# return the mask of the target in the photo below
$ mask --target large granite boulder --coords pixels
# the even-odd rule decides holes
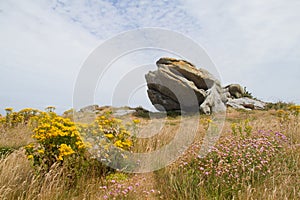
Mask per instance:
[[[159,69],[160,68],[166,68],[168,69],[175,74],[179,76],[181,76],[190,81],[194,83],[197,88],[200,88],[206,90],[212,87],[216,81],[212,74],[210,74],[207,70],[203,69],[199,69],[197,68],[192,64],[184,60],[179,60],[171,58],[160,58],[156,63]]]
[[[225,106],[224,102],[228,99],[224,96],[225,93],[217,79],[205,69],[198,69],[192,64],[184,60],[179,60],[171,58],[161,58],[156,62],[158,69],[155,71],[151,71],[145,75],[148,88],[147,93],[153,105],[160,111],[175,111],[173,110],[193,111],[198,112],[199,110],[204,113],[209,114],[216,110],[221,111]]]
[[[188,61],[171,58],[161,58],[156,63],[158,70],[148,72],[145,76],[148,88],[147,92],[150,99],[155,108],[161,111],[178,111],[178,110],[190,112],[196,112],[200,111],[201,113],[210,114],[217,112],[224,112],[227,106],[240,109],[264,109],[266,103],[256,100],[243,97],[245,93],[244,88],[238,84],[231,84],[223,88],[217,79],[205,69],[199,69]]]

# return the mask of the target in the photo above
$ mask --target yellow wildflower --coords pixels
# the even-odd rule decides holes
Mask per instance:
[[[84,149],[84,148],[92,146],[89,144],[91,143],[86,143],[86,146],[82,141],[78,141],[74,144],[76,144],[78,149]]]
[[[122,141],[118,140],[113,144],[117,147],[123,148],[124,146],[122,143]]]
[[[63,160],[63,159],[62,155],[58,155],[60,156],[56,159],[59,160]]]
[[[114,138],[114,135],[112,134],[105,134],[106,137],[110,139]]]
[[[34,147],[34,145],[35,144],[31,143],[27,145],[26,144],[25,149],[30,149]]]
[[[140,123],[140,120],[139,119],[135,119],[134,118],[133,123],[138,124]]]
[[[76,152],[68,145],[66,144],[61,144],[59,148],[60,153],[58,158],[60,161],[63,156],[67,156],[72,154]]]
[[[124,142],[122,142],[122,144],[129,147],[132,146],[132,141],[128,139]]]
[[[44,150],[43,149],[39,149],[38,152],[38,153],[43,154],[44,154]]]
[[[8,112],[12,112],[13,108],[9,107],[10,108],[5,108],[5,111]]]

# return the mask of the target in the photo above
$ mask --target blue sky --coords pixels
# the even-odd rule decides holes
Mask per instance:
[[[239,83],[247,88],[257,97],[266,101],[276,101],[280,100],[300,103],[299,77],[300,71],[300,0],[259,0],[247,1],[229,0],[225,1],[217,0],[208,1],[196,0],[153,1],[147,0],[129,0],[53,1],[32,1],[7,0],[0,3],[0,108],[13,107],[19,109],[26,107],[33,107],[41,109],[49,105],[55,105],[60,112],[72,107],[72,95],[77,76],[84,61],[94,49],[108,39],[122,32],[138,28],[153,27],[169,29],[183,34],[191,38],[203,47],[214,62],[224,85],[231,83]],[[141,105],[149,108],[149,103],[144,86],[135,100],[131,100],[129,104],[133,106]],[[96,95],[96,103],[101,105],[110,103],[110,99],[104,91],[99,90]],[[137,54],[126,59],[122,59],[115,63],[117,70],[117,65],[125,67],[133,64],[131,57],[140,59],[144,57]],[[117,85],[118,79],[107,79],[106,85]],[[157,61],[147,58],[146,64]],[[160,56],[156,51],[154,56]],[[166,52],[160,55],[165,56]]]

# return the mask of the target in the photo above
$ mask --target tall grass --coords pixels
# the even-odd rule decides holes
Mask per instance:
[[[0,159],[0,199],[22,199],[26,200],[43,199],[49,200],[58,199],[100,199],[99,185],[103,184],[103,176],[100,176],[96,169],[91,168],[87,170],[85,174],[76,180],[76,185],[71,184],[75,180],[70,180],[70,174],[63,168],[57,165],[53,165],[50,171],[42,175],[33,170],[33,169],[25,155],[24,150],[18,150],[4,158]]]
[[[251,121],[246,124],[248,128],[243,127],[237,128],[239,133],[234,133],[235,137],[229,135],[235,130],[228,130],[228,123],[224,131],[223,138],[211,151],[206,157],[197,159],[185,159],[194,154],[189,151],[187,155],[182,159],[180,165],[176,164],[156,172],[155,175],[158,188],[164,196],[164,199],[275,199],[300,199],[300,146],[298,142],[300,138],[299,129],[299,115],[295,115],[289,112],[285,113],[288,115],[284,120],[272,117],[272,112],[254,112]],[[267,136],[261,135],[253,137],[250,131],[261,133],[261,127],[269,134],[271,132],[275,134]],[[283,139],[280,144],[276,137]],[[235,118],[234,122],[240,122],[241,120]],[[284,131],[285,136],[277,131]],[[238,118],[239,113],[236,113]],[[241,153],[242,156],[237,155]]]
[[[45,173],[39,173],[32,167],[25,154],[23,146],[32,142],[31,131],[25,126],[15,127],[11,129],[0,130],[0,148],[9,150],[0,157],[0,199],[8,200],[19,199],[25,200],[54,199],[60,200],[67,199],[163,199],[242,199],[268,199],[272,200],[283,199],[300,199],[300,151],[299,116],[291,114],[287,111],[288,117],[281,116],[275,111],[261,111],[241,112],[230,109],[227,114],[227,119],[223,129],[222,138],[218,144],[223,146],[216,146],[207,157],[198,158],[197,154],[207,127],[208,117],[200,116],[198,133],[191,147],[172,165],[152,173],[142,174],[123,174],[113,171],[108,174],[102,171],[101,163],[89,161],[90,166],[82,166],[81,175],[74,178],[71,165],[60,166],[55,164]],[[140,131],[144,131],[143,135],[152,134],[154,130],[159,133],[152,137],[138,140],[133,148],[133,152],[151,152],[159,149],[171,141],[179,128],[181,121],[181,116],[152,119],[148,118],[141,118]],[[245,159],[240,166],[234,162],[242,157],[234,157],[234,152],[238,153],[236,146],[238,142],[247,141],[254,148],[242,149],[243,155],[249,153],[250,158],[260,157],[259,150],[255,145],[263,145],[265,149],[269,145],[261,142],[260,137],[254,137],[261,129],[263,133],[270,132],[282,136],[276,132],[283,133],[287,138],[287,142],[280,143],[277,149],[272,153],[260,155],[270,157],[269,161],[260,168],[254,168],[260,165],[254,162],[243,171],[242,166],[247,164]],[[234,173],[236,168],[241,179],[230,179],[226,173],[226,169]],[[239,131],[238,125],[244,126],[245,119],[250,119],[245,126],[251,126],[251,134],[247,133],[246,129],[242,126],[242,135]],[[162,126],[150,130],[146,124],[159,122],[165,120]],[[232,134],[233,130],[231,124],[237,124],[236,133]],[[219,177],[215,174],[224,169],[223,175]],[[267,141],[277,141],[275,137],[270,137]],[[186,127],[185,131],[192,131],[193,127]],[[225,155],[227,147],[233,149]],[[182,120],[191,120],[188,116]],[[221,165],[220,159],[224,160]]]

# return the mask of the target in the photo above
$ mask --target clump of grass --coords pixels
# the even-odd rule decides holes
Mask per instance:
[[[89,157],[88,152],[83,155],[85,162],[81,162],[68,156],[64,157],[64,162],[52,164],[45,173],[41,173],[32,168],[30,161],[26,158],[25,150],[21,147],[32,142],[31,131],[23,120],[13,126],[7,126],[5,117],[0,117],[0,134],[5,137],[0,137],[0,146],[5,156],[0,157],[0,199],[22,199],[26,200],[45,199],[153,199],[260,199],[300,199],[300,167],[299,106],[294,106],[282,111],[265,111],[241,112],[231,109],[224,127],[224,134],[215,147],[210,150],[206,157],[197,157],[204,133],[212,122],[207,116],[200,116],[198,134],[193,144],[179,160],[170,166],[153,173],[146,174],[126,174],[110,169],[97,160]],[[133,142],[132,151],[145,153],[157,150],[166,145],[172,140],[183,119],[189,121],[190,117],[179,117],[160,116],[153,118],[152,112],[151,121],[144,119],[139,126],[139,131],[143,130],[150,135],[153,130],[159,132],[155,136]],[[161,129],[149,129],[146,125],[152,121],[159,122],[163,119],[167,121]],[[115,143],[120,134],[108,132],[103,135]],[[101,124],[102,128],[109,130],[111,121],[105,118],[102,123],[108,124],[106,128]],[[193,130],[193,126],[186,126],[185,132]],[[93,132],[86,126],[88,131],[84,131],[92,136]],[[272,127],[273,131],[269,131]]]
[[[33,139],[31,137],[32,133],[30,128],[28,126],[24,126],[22,125],[16,127],[7,129],[0,131],[0,147],[7,147],[15,149],[18,149],[23,146],[29,144],[27,143],[33,142]]]
[[[0,159],[0,199],[17,199],[32,200],[43,199],[47,200],[60,199],[97,199],[99,195],[99,185],[103,185],[103,176],[98,173],[99,168],[95,165],[90,167],[86,169],[82,176],[77,179],[76,185],[72,184],[69,168],[64,166],[63,167],[57,164],[52,165],[51,169],[47,173],[41,174],[37,173],[32,167],[28,159],[26,158],[24,150],[18,150],[4,158]]]
[[[300,119],[299,121],[300,115],[300,105],[292,105],[287,108],[287,110],[278,110],[276,114],[279,121],[280,129],[280,131],[284,133],[289,137],[291,145],[296,145],[300,144],[299,129]]]
[[[271,102],[266,104],[266,110],[272,110],[270,109],[277,110],[286,110],[291,106],[295,105],[295,104],[291,102],[278,101],[274,103]]]
[[[243,97],[247,97],[253,99],[254,98],[251,92],[248,91],[246,87],[244,87],[244,90]]]
[[[13,148],[7,147],[0,147],[0,158],[5,157],[12,153],[14,150]]]
[[[160,194],[160,191],[156,190],[153,188],[145,187],[145,186],[149,180],[145,177],[143,177],[139,179],[137,179],[137,175],[127,175],[125,179],[125,175],[121,173],[117,173],[115,174],[111,174],[106,180],[102,186],[100,186],[101,194],[100,199],[151,199]]]
[[[261,132],[253,135],[244,137],[238,136],[225,137],[219,144],[212,148],[208,155],[203,158],[199,158],[192,163],[192,167],[197,167],[200,171],[200,175],[208,184],[207,190],[211,193],[215,193],[215,195],[220,196],[220,190],[225,197],[231,197],[237,194],[239,190],[243,190],[245,185],[252,185],[259,181],[263,181],[264,178],[273,172],[271,166],[271,164],[279,153],[282,148],[282,144],[286,141],[286,137],[280,133],[266,132]],[[216,187],[218,192],[216,194]]]
[[[272,163],[271,168],[273,169],[273,173],[268,175],[263,182],[259,182],[253,185],[248,185],[246,190],[242,193],[237,194],[238,199],[274,199],[272,200],[281,199],[300,199],[300,182],[299,184],[300,176],[300,147],[294,148],[288,148],[290,147],[282,149],[281,154],[276,157],[276,160]]]
[[[147,110],[141,107],[139,107],[135,108],[136,112],[132,114],[136,117],[139,117],[147,119],[150,119],[150,112]]]
[[[192,199],[215,198],[234,198],[241,192],[247,189],[248,185],[254,185],[264,181],[268,177],[273,174],[275,169],[272,168],[274,162],[280,163],[276,159],[281,153],[281,151],[287,139],[284,135],[277,132],[267,131],[261,131],[254,134],[245,133],[245,135],[232,135],[224,138],[214,147],[213,147],[205,157],[199,157],[186,162],[182,161],[183,165],[177,169],[170,172],[164,171],[158,172],[157,176],[163,176],[165,180],[160,185],[163,187],[158,189],[164,190],[168,194],[167,198],[174,199]],[[167,191],[173,191],[172,195]],[[165,188],[163,185],[169,185]]]

